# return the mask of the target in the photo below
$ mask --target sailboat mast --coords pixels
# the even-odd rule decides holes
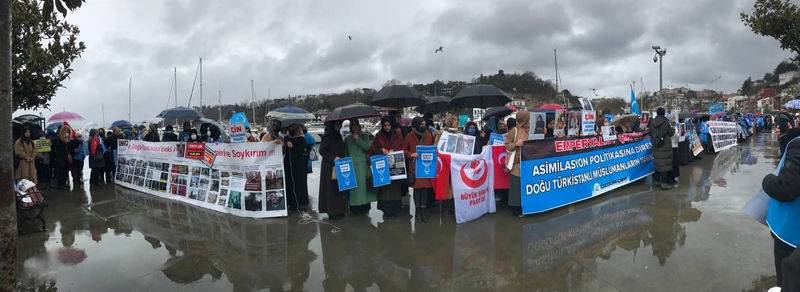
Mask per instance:
[[[251,78],[251,88],[252,106],[252,110],[253,122],[255,125],[256,121],[255,106],[256,106],[255,97],[254,86],[254,82]]]
[[[200,109],[202,112],[203,100],[203,84],[202,57],[200,57],[199,64],[199,68],[200,90],[200,95],[199,100],[200,98],[199,104],[201,109]]]
[[[102,115],[101,120],[102,126],[105,126],[105,116],[104,105],[101,101],[101,113]]]
[[[271,88],[268,88],[268,93],[267,102],[266,106],[267,104],[266,112],[268,113],[270,110],[270,106],[269,108],[270,104],[271,94]]]
[[[177,107],[178,96],[177,79],[177,70],[175,66],[174,69],[174,80],[173,78],[175,91],[174,93],[175,97],[175,102],[174,107]]]
[[[132,76],[130,76],[129,79],[129,87],[128,104],[128,121],[132,120],[131,119],[131,100]]]
[[[218,98],[218,120],[221,124],[222,121],[221,116],[221,89],[219,89]]]

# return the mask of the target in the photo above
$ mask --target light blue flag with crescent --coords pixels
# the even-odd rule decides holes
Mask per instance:
[[[641,115],[641,111],[638,104],[635,93],[632,86],[631,87],[630,91],[631,105],[631,109],[632,113],[637,115]]]

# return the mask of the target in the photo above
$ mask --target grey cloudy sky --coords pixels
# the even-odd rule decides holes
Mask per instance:
[[[515,0],[485,1],[326,1],[282,0],[260,1],[175,0],[165,1],[91,1],[68,17],[68,21],[78,25],[87,47],[72,76],[51,103],[54,111],[65,109],[83,114],[89,120],[101,123],[100,103],[104,103],[106,123],[127,117],[128,77],[133,76],[132,120],[139,121],[152,118],[166,106],[174,66],[178,71],[178,103],[186,106],[199,56],[203,56],[204,104],[217,103],[217,91],[222,90],[222,103],[242,102],[250,97],[250,80],[254,79],[257,98],[266,98],[268,87],[273,98],[289,95],[338,92],[350,88],[379,87],[389,79],[414,82],[427,82],[437,79],[467,81],[483,73],[532,71],[544,79],[553,79],[553,48],[558,49],[560,71],[564,86],[574,93],[592,97],[592,87],[602,96],[628,96],[628,83],[643,78],[647,90],[658,89],[658,66],[652,62],[652,45],[658,44],[666,48],[664,87],[709,88],[728,92],[735,91],[747,76],[760,77],[788,56],[773,39],[757,36],[740,22],[738,13],[751,10],[753,1],[703,0],[656,1],[617,0],[607,1],[537,1]],[[440,45],[445,47],[444,54],[434,54],[433,50]],[[197,88],[192,103],[199,104]]]

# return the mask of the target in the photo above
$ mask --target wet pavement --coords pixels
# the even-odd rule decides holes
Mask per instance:
[[[110,185],[95,187],[88,191],[45,191],[50,206],[45,211],[49,232],[20,236],[18,288],[22,290],[99,291],[281,291],[285,290],[326,291],[410,291],[433,290],[464,291],[484,289],[534,291],[764,291],[775,282],[771,239],[767,228],[743,216],[740,209],[759,188],[762,176],[772,171],[778,162],[777,141],[772,135],[763,132],[734,148],[681,167],[680,187],[669,191],[651,190],[646,182],[637,182],[613,192],[545,214],[516,218],[505,208],[472,222],[456,225],[451,214],[428,211],[429,223],[415,223],[411,216],[384,222],[374,205],[369,217],[351,217],[336,221],[300,219],[295,212],[287,218],[244,219]],[[318,169],[310,176],[312,196],[316,196]]]

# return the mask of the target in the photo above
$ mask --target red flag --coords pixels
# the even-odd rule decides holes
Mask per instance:
[[[450,155],[442,152],[438,152],[437,171],[436,176],[433,180],[433,187],[436,200],[442,200],[447,199],[450,186]]]
[[[494,168],[494,189],[509,189],[509,174],[505,171],[504,167],[506,163],[506,151],[505,146],[501,145],[493,145],[492,148],[492,156]]]

